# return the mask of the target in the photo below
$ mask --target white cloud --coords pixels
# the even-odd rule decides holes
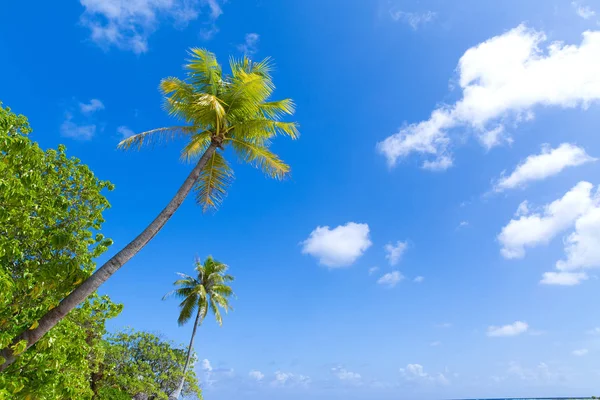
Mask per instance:
[[[417,283],[421,283],[426,279],[422,276],[418,276],[414,278],[414,282]]]
[[[588,354],[588,349],[576,349],[578,350],[575,350],[571,353],[575,356],[584,356]]]
[[[576,285],[588,279],[585,269],[600,268],[600,193],[598,189],[592,194],[593,185],[589,182],[581,181],[561,198],[545,206],[542,213],[533,213],[526,204],[520,206],[519,218],[511,220],[502,230],[498,238],[502,246],[501,252],[505,258],[522,258],[525,254],[525,248],[547,243],[557,235],[571,228],[575,229],[564,239],[565,255],[564,259],[557,261],[556,266],[557,272],[548,272],[544,274],[540,283],[550,285],[562,285],[571,286]]]
[[[442,343],[439,341],[433,341],[435,342],[431,342],[430,345],[432,347],[437,347],[441,345]]]
[[[244,43],[237,46],[238,50],[246,55],[250,56],[257,52],[258,50],[257,46],[260,38],[259,34],[255,33],[249,33],[245,35],[245,39]]]
[[[231,381],[235,376],[234,370],[230,368],[216,368],[212,366],[211,362],[207,359],[203,359],[200,364],[200,368],[204,375],[202,380],[204,385],[211,387],[216,386],[220,381],[221,383]]]
[[[587,182],[580,182],[561,198],[544,207],[543,213],[527,213],[522,215],[517,219],[511,220],[502,230],[498,237],[502,246],[501,253],[506,258],[522,258],[525,254],[525,248],[547,243],[557,235],[572,226],[576,219],[586,212],[593,203],[591,196],[592,185]],[[523,207],[519,205],[520,213],[527,211]],[[573,238],[574,243],[577,238]]]
[[[458,81],[463,97],[454,104],[440,106],[432,112],[428,120],[404,126],[395,134],[378,143],[377,148],[387,159],[390,166],[395,165],[398,159],[416,153],[430,155],[440,164],[445,157],[449,157],[450,131],[457,128],[465,128],[478,136],[484,145],[488,148],[508,139],[508,134],[505,129],[508,124],[515,125],[533,118],[533,110],[538,106],[569,108],[580,107],[584,108],[600,98],[600,56],[600,31],[587,31],[583,33],[583,39],[580,45],[568,45],[555,41],[542,48],[542,44],[547,41],[545,34],[522,25],[467,50],[460,59],[458,65]]]
[[[449,384],[450,382],[445,376],[445,375],[441,373],[434,375],[425,372],[423,366],[419,364],[409,364],[404,368],[400,368],[400,374],[403,379],[407,381],[419,383],[435,383],[445,385]]]
[[[100,100],[96,99],[91,99],[89,103],[79,103],[79,107],[82,114],[84,114],[88,115],[93,113],[99,110],[101,110],[106,109],[104,105]]]
[[[181,27],[185,26],[191,21],[197,19],[203,6],[205,6],[210,10],[209,21],[213,23],[221,14],[220,1],[215,0],[79,0],[84,9],[80,19],[81,24],[90,30],[91,40],[103,48],[107,49],[112,46],[139,54],[146,52],[148,48],[148,38],[158,27],[162,21],[169,21],[175,26]]]
[[[444,171],[449,168],[453,166],[453,160],[450,156],[446,155],[442,155],[431,161],[432,160],[427,160],[423,162],[422,168],[427,170],[434,171]]]
[[[78,140],[82,140],[84,141],[91,140],[95,134],[96,130],[96,124],[79,124],[74,122],[72,113],[66,113],[65,119],[60,127],[60,132],[62,136]]]
[[[335,367],[331,369],[331,373],[339,379],[339,380],[354,383],[358,383],[361,379],[361,375],[358,373],[350,371],[342,367]]]
[[[392,271],[392,272],[384,274],[383,276],[378,279],[377,283],[388,287],[391,288],[395,287],[400,281],[404,279],[404,276],[398,271]]]
[[[437,324],[434,326],[437,328],[448,328],[452,327],[452,324],[447,322],[443,323]]]
[[[386,258],[391,266],[397,265],[408,246],[408,242],[397,241],[395,245],[391,243],[386,244],[384,248],[386,252]]]
[[[571,3],[575,10],[578,16],[585,19],[589,19],[595,16],[596,12],[588,6],[584,5],[577,1],[572,1],[572,3]]]
[[[528,323],[517,321],[512,324],[510,324],[498,327],[499,326],[490,326],[487,331],[487,335],[490,337],[503,337],[516,336],[526,332],[529,328]]]
[[[207,372],[211,372],[213,369],[211,364],[209,360],[207,359],[203,359],[201,363],[201,367],[202,371]]]
[[[517,217],[525,216],[525,215],[529,214],[529,204],[527,200],[521,202],[518,207],[514,215]]]
[[[249,373],[249,377],[256,381],[260,382],[261,381],[264,379],[265,375],[261,372],[257,370],[251,370]]]
[[[379,267],[371,267],[370,269],[369,267],[368,274],[371,275],[372,275],[378,271],[379,271]]]
[[[401,10],[393,9],[390,12],[390,16],[392,20],[402,22],[408,24],[413,30],[417,30],[421,26],[431,22],[436,18],[437,14],[431,11],[419,12],[421,13],[413,12],[406,12]]]
[[[136,133],[126,126],[119,126],[117,129],[117,134],[118,132],[120,136],[121,134],[122,139],[125,139],[136,134]]]
[[[301,243],[303,247],[302,254],[310,254],[318,259],[319,263],[331,268],[344,267],[353,264],[372,244],[369,238],[369,228],[367,224],[350,222],[332,229],[328,226],[320,226],[313,230],[307,239]]]
[[[289,387],[308,386],[311,380],[310,377],[302,375],[280,371],[276,371],[273,381],[271,381],[271,385],[277,387]]]
[[[545,272],[540,282],[541,284],[550,285],[557,285],[570,286],[577,285],[588,279],[588,275],[584,273],[566,272]]]
[[[467,221],[461,221],[457,227],[456,229],[458,230],[463,228],[467,228],[465,227],[469,226],[469,222]]]
[[[511,375],[516,377],[524,381],[535,382],[549,382],[556,383],[564,380],[564,375],[558,372],[551,370],[547,364],[543,362],[539,363],[535,368],[529,368],[521,366],[518,362],[512,361],[509,365],[507,372]]]
[[[590,208],[587,212],[577,219],[575,226],[575,231],[568,236],[565,242],[565,247],[566,259],[558,261],[556,265],[557,269],[563,271],[572,271],[578,269],[582,269],[600,267],[600,209],[598,198],[596,198],[596,207]]]
[[[542,180],[559,173],[565,168],[577,166],[597,160],[588,155],[583,148],[568,143],[564,143],[552,150],[548,145],[543,145],[541,154],[533,155],[528,156],[524,161],[520,163],[510,175],[500,179],[493,189],[497,192],[522,187],[533,181]]]

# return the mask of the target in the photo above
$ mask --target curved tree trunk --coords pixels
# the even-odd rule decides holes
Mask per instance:
[[[161,229],[183,202],[193,187],[206,163],[216,150],[218,144],[212,143],[207,149],[175,195],[168,204],[143,232],[105,263],[78,287],[60,302],[58,306],[47,312],[38,322],[38,326],[34,329],[25,331],[13,339],[12,343],[0,352],[0,357],[4,358],[4,362],[0,367],[0,373],[15,361],[16,356],[10,347],[23,340],[27,342],[26,350],[33,345],[73,309],[83,301],[130,259],[140,251]]]
[[[199,307],[198,310],[193,329],[192,334],[188,348],[186,361],[184,365],[182,378],[177,388],[173,393],[169,395],[169,400],[178,400],[182,392],[185,381],[185,377],[189,364],[191,357],[193,346],[193,344],[197,328],[199,323],[201,311]]]

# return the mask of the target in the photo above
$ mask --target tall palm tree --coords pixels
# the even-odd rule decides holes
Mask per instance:
[[[222,327],[222,318],[219,308],[223,308],[227,313],[231,308],[228,300],[233,294],[232,288],[227,284],[235,279],[227,273],[228,266],[216,260],[210,256],[202,263],[198,258],[195,263],[196,278],[179,272],[181,278],[173,283],[177,288],[164,296],[163,300],[171,295],[175,295],[181,299],[178,323],[181,326],[188,322],[195,313],[195,319],[181,381],[178,387],[168,398],[173,399],[178,399],[183,389],[186,374],[190,360],[197,328],[204,320],[209,309],[213,313],[218,324]]]
[[[294,114],[294,105],[291,99],[268,101],[274,89],[271,74],[271,64],[268,58],[260,62],[253,62],[245,56],[241,59],[230,59],[231,74],[224,75],[215,55],[204,49],[192,48],[189,53],[191,58],[186,66],[187,78],[183,80],[173,77],[161,80],[160,88],[164,96],[166,112],[183,121],[183,125],[155,129],[135,135],[119,143],[120,149],[135,149],[158,142],[183,137],[188,141],[182,151],[182,159],[197,162],[171,201],[139,235],[98,269],[85,281],[39,320],[36,328],[26,330],[14,339],[11,345],[0,351],[1,372],[14,362],[16,356],[11,347],[24,340],[29,348],[136,254],[156,235],[179,207],[192,189],[196,190],[196,200],[205,210],[219,206],[233,177],[233,172],[223,154],[227,147],[231,147],[241,160],[257,167],[270,177],[282,179],[289,173],[290,167],[269,150],[271,140],[278,134],[296,139],[299,134],[296,122],[282,122],[283,116]]]

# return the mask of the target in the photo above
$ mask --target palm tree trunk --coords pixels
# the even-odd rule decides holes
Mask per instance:
[[[192,334],[188,348],[186,361],[184,365],[183,371],[183,375],[180,383],[176,390],[169,396],[169,400],[178,400],[182,392],[185,381],[185,377],[189,364],[191,357],[193,346],[194,340],[200,317],[201,310],[199,306],[198,310],[193,329]]]
[[[27,329],[15,338],[10,345],[0,351],[0,357],[5,359],[0,368],[1,373],[16,360],[16,356],[10,347],[25,339],[27,349],[32,346],[73,309],[86,299],[89,295],[98,289],[104,282],[137,253],[155,236],[181,205],[193,187],[206,163],[216,150],[218,143],[211,143],[196,165],[177,192],[168,204],[152,222],[132,241],[105,263],[71,293],[60,302],[58,306],[47,312],[38,322],[38,326],[34,329]]]

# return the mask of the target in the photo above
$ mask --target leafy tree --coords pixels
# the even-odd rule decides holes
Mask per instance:
[[[185,380],[193,349],[193,345],[197,327],[201,325],[206,316],[209,308],[214,315],[219,325],[222,325],[222,318],[219,308],[223,308],[227,312],[230,308],[229,299],[233,294],[232,288],[227,284],[235,279],[227,273],[228,266],[216,260],[209,256],[203,264],[200,260],[196,260],[195,277],[180,273],[181,278],[173,283],[177,288],[164,297],[174,295],[181,299],[178,322],[180,326],[186,323],[195,315],[195,320],[183,370],[184,375],[176,390],[172,392],[170,399],[178,399],[184,386]]]
[[[121,397],[129,399],[135,396],[151,399],[168,399],[168,394],[175,390],[184,376],[182,367],[186,359],[186,352],[184,348],[179,348],[155,335],[145,332],[137,332],[130,331],[119,333],[108,337],[107,342],[105,359],[102,368],[103,372],[98,399],[114,400]],[[193,370],[185,371],[185,384],[182,389],[182,393],[186,396],[194,395],[201,398],[201,394],[197,379]]]
[[[183,125],[156,129],[135,135],[119,143],[122,149],[137,148],[157,142],[183,137],[188,141],[182,152],[182,159],[198,161],[173,198],[152,222],[131,242],[109,260],[72,292],[55,308],[46,313],[32,329],[24,331],[12,341],[13,346],[24,340],[26,348],[31,346],[137,253],[158,233],[183,202],[193,188],[196,192],[196,200],[204,209],[215,208],[220,204],[233,177],[233,172],[223,154],[224,150],[229,147],[244,161],[257,167],[271,177],[281,179],[289,173],[289,166],[269,149],[271,141],[275,136],[280,135],[296,138],[298,134],[297,123],[280,121],[284,116],[294,114],[294,104],[290,99],[268,101],[274,89],[270,73],[272,68],[269,59],[254,63],[245,57],[240,60],[230,59],[231,74],[224,75],[215,55],[203,49],[194,48],[190,52],[191,58],[186,67],[188,74],[184,80],[172,77],[164,79],[160,86],[165,98],[165,107],[170,115],[183,121]],[[7,367],[14,359],[14,347],[7,347],[1,353],[7,359],[0,371]]]
[[[0,354],[0,365],[8,366],[16,354],[23,352],[28,345],[29,334],[38,328],[38,320],[55,307],[84,280],[90,276],[95,267],[93,260],[105,251],[112,242],[97,232],[103,223],[102,212],[110,205],[102,193],[103,189],[113,189],[109,182],[98,180],[86,165],[81,164],[78,159],[67,156],[65,146],[44,151],[28,137],[31,130],[25,117],[14,113],[0,104],[0,349],[7,349]],[[16,340],[11,340],[21,332],[25,332]]]
[[[105,348],[102,337],[105,333],[105,320],[117,316],[123,306],[112,303],[107,296],[93,295],[58,324],[33,347],[31,351],[25,353],[0,376],[0,399],[54,400],[59,399],[92,399],[98,388],[94,384],[104,358]]]

